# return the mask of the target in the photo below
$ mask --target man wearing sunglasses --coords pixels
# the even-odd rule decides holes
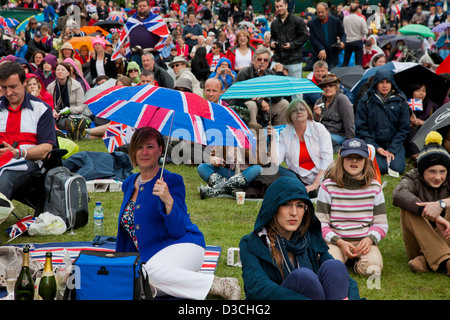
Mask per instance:
[[[245,103],[250,112],[250,123],[258,123],[265,127],[270,123],[273,125],[280,125],[286,123],[285,114],[289,102],[281,97],[274,97],[270,98],[262,97],[258,97],[247,100],[230,101],[230,104],[238,103],[240,102]],[[257,77],[276,74],[279,75],[283,75],[283,65],[279,63],[276,63],[273,71],[268,68],[270,63],[271,57],[270,49],[265,47],[260,47],[254,53],[251,66],[243,68],[238,74],[236,78],[236,82],[251,79]]]

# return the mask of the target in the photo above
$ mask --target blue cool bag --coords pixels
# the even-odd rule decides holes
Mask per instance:
[[[150,290],[150,286],[141,262],[139,253],[82,250],[74,262],[74,269],[75,289],[72,291],[69,299],[84,300],[130,300],[153,299]]]

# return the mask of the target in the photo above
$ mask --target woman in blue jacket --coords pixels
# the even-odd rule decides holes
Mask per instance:
[[[314,213],[314,207],[303,184],[297,179],[285,176],[276,180],[268,189],[254,226],[254,231],[240,240],[240,255],[242,263],[244,286],[247,300],[303,300],[307,299],[324,300],[359,299],[359,293],[356,282],[350,278],[347,269],[343,263],[334,259],[328,252],[328,247],[322,237],[320,223]]]
[[[381,174],[387,174],[389,168],[401,174],[405,171],[405,153],[404,144],[410,130],[410,114],[405,94],[399,90],[395,82],[392,71],[388,70],[380,70],[375,73],[373,81],[366,94],[360,99],[357,107],[355,120],[356,132],[357,137],[374,146],[376,151],[376,158]]]
[[[170,295],[178,298],[195,299],[205,299],[208,294],[220,295],[227,299],[239,299],[241,290],[236,279],[232,278],[218,278],[213,275],[198,272],[203,264],[205,249],[205,242],[203,234],[196,225],[191,222],[185,201],[185,188],[183,180],[180,175],[164,170],[161,178],[161,169],[158,162],[163,150],[163,137],[155,128],[145,127],[139,129],[134,133],[130,143],[129,153],[132,164],[139,166],[140,172],[132,175],[125,180],[122,186],[124,196],[119,216],[116,251],[121,252],[139,252],[149,276],[149,281],[156,289],[158,295]]]

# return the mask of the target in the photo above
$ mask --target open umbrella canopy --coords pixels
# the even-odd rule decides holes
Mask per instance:
[[[115,21],[119,22],[124,23],[126,19],[121,15],[115,14],[111,15],[105,20],[110,21]]]
[[[433,32],[440,33],[444,31],[448,28],[450,27],[450,22],[445,22],[441,23],[436,26],[432,29]]]
[[[422,45],[422,40],[415,36],[407,35],[397,35],[397,36],[390,39],[389,40],[389,41],[394,48],[398,41],[403,41],[407,47],[411,50],[417,50],[421,49]]]
[[[334,73],[337,77],[342,79],[341,84],[346,88],[350,90],[361,78],[365,71],[360,65],[355,65],[357,66],[343,67],[337,67],[332,69],[330,73]]]
[[[222,95],[222,99],[241,99],[259,97],[270,97],[289,96],[306,93],[319,93],[323,92],[320,88],[311,81],[307,79],[284,76],[272,75],[268,75],[260,77],[256,77],[248,80],[236,82]]]
[[[205,145],[234,146],[248,148],[255,144],[256,139],[242,119],[236,113],[233,109],[210,102],[195,94],[149,85],[128,87],[114,86],[85,101],[94,115],[111,120],[137,128],[148,126],[156,128],[164,135],[180,138]]]
[[[89,51],[93,52],[94,50],[91,39],[95,37],[89,36],[85,36],[83,37],[72,37],[68,42],[72,44],[72,45],[75,50],[79,50],[81,47],[86,46],[88,47]]]
[[[0,25],[4,27],[14,28],[18,26],[20,23],[17,19],[11,18],[4,18],[0,16]]]
[[[409,24],[399,29],[398,32],[399,32],[405,35],[412,35],[412,36],[416,35],[421,36],[426,38],[431,37],[435,40],[435,35],[431,29],[426,26],[419,24]]]
[[[443,104],[445,98],[450,87],[450,82],[444,78],[425,67],[421,65],[417,65],[410,68],[395,73],[394,76],[395,81],[400,90],[404,92],[408,98],[412,98],[412,93],[411,84],[416,83],[420,85],[425,85],[428,98],[440,106]]]
[[[444,128],[450,126],[450,103],[447,103],[435,111],[424,123],[414,137],[412,142],[421,150],[425,147],[425,138],[430,131],[440,131]],[[442,132],[443,137],[446,137],[446,132]]]
[[[351,90],[352,93],[356,96],[362,84],[366,83],[370,77],[374,76],[377,71],[382,70],[390,70],[394,73],[410,68],[416,65],[417,65],[417,63],[407,62],[394,62],[390,61],[392,62],[387,63],[384,65],[367,69],[366,71],[361,78],[359,82],[355,84],[355,85]]]

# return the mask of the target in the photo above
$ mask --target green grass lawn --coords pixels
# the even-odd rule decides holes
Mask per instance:
[[[408,259],[405,253],[401,232],[399,213],[399,209],[392,205],[392,192],[399,179],[385,176],[381,178],[388,183],[384,189],[388,213],[389,225],[389,230],[385,239],[380,242],[380,248],[384,258],[384,268],[380,277],[372,279],[361,277],[350,271],[351,276],[358,282],[361,296],[369,300],[448,300],[450,296],[450,278],[443,273],[428,273],[420,274],[412,273],[407,264]],[[166,165],[167,169],[183,176],[187,191],[186,200],[188,208],[192,221],[198,225],[205,235],[207,244],[221,246],[222,251],[216,275],[239,278],[242,289],[243,283],[241,275],[241,268],[227,266],[227,250],[231,247],[237,247],[242,236],[252,231],[254,222],[260,208],[261,202],[248,201],[239,207],[233,199],[221,198],[201,200],[198,193],[198,188],[203,182],[198,175],[195,166],[177,165]],[[90,241],[94,238],[92,213],[96,201],[101,201],[105,212],[105,233],[112,236],[116,236],[118,215],[122,199],[122,192],[90,193],[90,219],[88,224],[84,227],[76,229],[76,235],[70,235],[69,231],[62,235],[56,236],[32,236],[24,235],[12,241],[13,244],[31,242],[36,243],[74,241]],[[102,140],[79,142],[80,151],[107,151]],[[4,245],[9,238],[4,230],[17,221],[12,215],[0,227],[0,239]],[[32,210],[22,204],[15,202],[16,208],[15,212],[22,217],[28,214],[32,214]]]

